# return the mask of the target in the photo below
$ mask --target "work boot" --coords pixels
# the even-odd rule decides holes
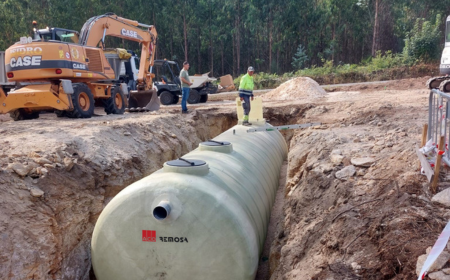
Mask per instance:
[[[244,121],[243,121],[242,125],[246,126],[250,126],[253,124],[251,123],[246,120]]]

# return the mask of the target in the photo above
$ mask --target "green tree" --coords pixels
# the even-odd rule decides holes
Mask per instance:
[[[299,70],[302,69],[305,64],[308,60],[308,57],[305,51],[303,46],[300,44],[297,49],[297,51],[294,56],[292,60],[293,60],[292,63],[291,63],[295,70]]]
[[[405,41],[404,53],[405,57],[415,60],[426,61],[434,60],[438,59],[441,51],[440,43],[441,39],[441,33],[439,29],[441,24],[441,16],[437,14],[436,20],[434,24],[429,21],[425,21],[424,19],[417,19],[415,25],[413,29],[408,35]]]

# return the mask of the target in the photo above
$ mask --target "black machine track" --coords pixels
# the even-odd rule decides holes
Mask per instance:
[[[439,89],[441,88],[441,84],[449,80],[450,80],[450,76],[441,76],[437,77],[434,77],[429,79],[426,83],[427,88],[430,89]]]

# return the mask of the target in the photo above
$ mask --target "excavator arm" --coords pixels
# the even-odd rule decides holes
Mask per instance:
[[[155,52],[157,33],[155,26],[142,24],[138,22],[120,17],[112,13],[92,17],[85,23],[81,31],[79,43],[82,45],[96,47],[100,44],[104,47],[105,36],[111,36],[142,43],[140,64],[137,82],[138,89],[142,91],[148,91],[152,89],[152,75],[149,71],[150,66],[153,66]]]

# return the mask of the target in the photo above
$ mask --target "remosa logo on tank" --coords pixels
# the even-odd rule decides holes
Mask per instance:
[[[157,240],[156,235],[156,231],[148,230],[142,230],[142,241],[147,242],[156,242]],[[188,241],[187,237],[159,237],[159,239],[161,242],[165,242],[184,243],[184,242],[188,243]]]

